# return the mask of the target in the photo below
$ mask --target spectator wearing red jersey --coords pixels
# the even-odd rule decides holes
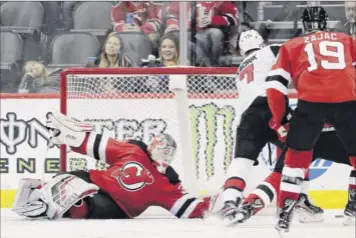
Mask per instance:
[[[155,47],[160,36],[159,32],[162,24],[162,12],[163,4],[149,1],[120,1],[112,7],[111,17],[114,25],[114,31],[119,32],[142,32],[150,38]]]

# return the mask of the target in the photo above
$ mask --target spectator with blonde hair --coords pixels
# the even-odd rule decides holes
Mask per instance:
[[[158,49],[159,58],[157,59],[152,55],[151,55],[146,59],[142,60],[142,66],[155,67],[168,67],[177,66],[179,63],[179,41],[177,37],[173,34],[166,34],[161,38],[159,42]]]
[[[168,34],[163,37],[162,38],[159,43],[159,57],[161,61],[164,66],[174,66],[178,64],[179,62],[179,41],[173,34],[171,35]]]
[[[24,66],[24,75],[20,83],[19,88],[19,93],[59,93],[60,81],[59,72],[60,74],[61,69],[57,69],[50,73],[43,64],[37,61],[27,61]]]
[[[116,32],[111,32],[108,36],[101,50],[97,59],[93,62],[89,62],[87,66],[90,67],[108,68],[131,67],[133,66],[133,63],[131,59],[125,54],[123,52],[124,45],[122,40]]]

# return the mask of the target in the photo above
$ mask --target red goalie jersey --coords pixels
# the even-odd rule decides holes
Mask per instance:
[[[136,2],[132,1],[120,1],[119,3],[112,7],[111,17],[114,25],[114,30],[118,32],[123,32],[123,25],[126,23],[131,24],[135,24],[140,27],[142,31],[146,34],[150,34],[155,32],[159,30],[161,26],[162,22],[162,12],[163,4],[153,2],[149,1]],[[128,18],[131,18],[131,22],[127,22]],[[131,17],[127,17],[130,13]]]
[[[165,174],[160,173],[155,166],[148,154],[146,146],[143,142],[133,140],[126,142],[118,141],[111,138],[104,138],[99,134],[89,133],[81,146],[77,148],[73,148],[73,151],[91,156],[96,159],[101,159],[106,161],[110,166],[106,171],[92,170],[89,172],[91,181],[112,197],[119,206],[129,217],[133,218],[138,216],[151,206],[159,206],[164,208],[174,215],[179,218],[198,218],[202,217],[204,212],[209,208],[210,198],[198,199],[184,191],[177,173],[169,166]]]

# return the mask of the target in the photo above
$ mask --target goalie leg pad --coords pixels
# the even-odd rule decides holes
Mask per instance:
[[[64,144],[73,147],[79,147],[83,142],[86,136],[86,132],[92,132],[94,127],[93,124],[85,123],[80,122],[70,118],[54,110],[48,117],[47,121],[46,126],[49,130],[53,132],[53,134],[51,138],[51,142],[55,144]]]
[[[58,176],[64,174],[74,175],[75,176],[82,179],[83,180],[88,183],[92,183],[92,181],[91,181],[89,172],[82,170],[75,170],[77,171],[64,172],[56,174],[55,176]]]
[[[123,219],[130,218],[126,214],[116,203],[108,194],[100,190],[99,189],[98,193],[94,194],[83,199],[79,201],[71,207],[68,211],[64,216],[69,217],[73,219],[79,219],[77,218],[86,219]],[[83,180],[88,183],[92,183],[90,179],[90,175],[87,171],[80,170],[74,171],[62,173],[63,174],[68,174],[73,175]],[[56,176],[61,175],[60,173]]]
[[[62,174],[55,177],[40,190],[42,193],[42,200],[47,204],[48,208],[46,213],[48,218],[54,220],[62,217],[64,213],[68,211],[72,206],[81,200],[98,192],[99,188],[95,184],[87,183],[82,179],[70,174]]]

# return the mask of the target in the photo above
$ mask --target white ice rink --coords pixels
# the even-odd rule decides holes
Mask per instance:
[[[199,219],[195,220],[181,220],[173,218],[152,217],[149,213],[141,218],[130,220],[103,220],[99,221],[89,220],[65,220],[53,221],[43,220],[39,221],[22,219],[7,209],[1,209],[1,238],[277,238],[278,236],[274,229],[275,219],[270,216],[257,216],[240,226],[232,228],[212,224],[208,224]],[[292,229],[286,236],[286,238],[356,238],[356,226],[346,227],[342,225],[342,219],[338,219],[334,218],[335,212],[327,212],[324,223],[310,224],[301,224],[294,222]]]

